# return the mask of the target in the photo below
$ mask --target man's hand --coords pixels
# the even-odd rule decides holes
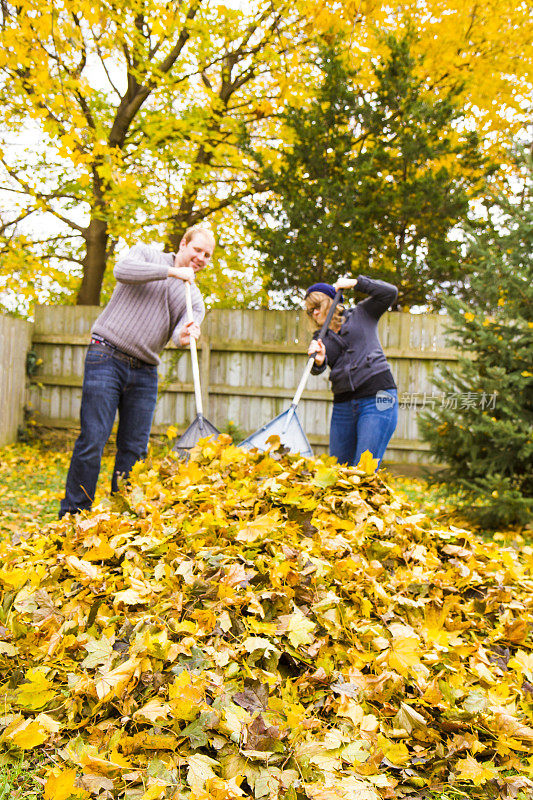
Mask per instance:
[[[168,276],[192,283],[195,278],[195,274],[193,268],[189,267],[179,267],[174,265],[168,268]]]
[[[179,333],[178,339],[181,346],[186,346],[190,344],[191,337],[197,340],[200,336],[200,326],[196,322],[192,321],[185,324],[181,329]]]
[[[315,362],[317,366],[321,366],[324,362],[326,357],[326,352],[325,347],[321,339],[317,339],[312,341],[308,349],[308,356],[315,356]]]
[[[338,291],[344,289],[351,289],[355,287],[357,283],[357,279],[346,277],[339,277],[334,285],[335,290]]]

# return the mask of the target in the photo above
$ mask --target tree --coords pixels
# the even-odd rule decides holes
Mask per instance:
[[[331,13],[330,25],[337,31],[343,31],[344,38],[350,45],[350,64],[361,73],[363,84],[370,85],[372,80],[371,59],[387,52],[383,32],[393,33],[400,38],[409,27],[418,33],[411,52],[417,61],[417,72],[428,90],[437,89],[443,92],[460,88],[459,103],[464,109],[468,121],[482,138],[486,154],[496,161],[502,159],[508,167],[513,163],[507,151],[508,141],[528,127],[531,119],[532,63],[530,9],[527,3],[503,0],[497,3],[480,3],[476,0],[404,0],[400,3],[355,3],[351,0],[323,0],[320,4],[321,29],[327,29],[326,18]]]
[[[480,230],[470,230],[467,246],[477,272],[471,276],[470,299],[447,298],[445,305],[451,318],[450,343],[458,349],[458,368],[444,370],[434,384],[450,398],[455,396],[455,402],[446,402],[421,417],[421,432],[430,444],[435,460],[446,465],[446,471],[438,476],[462,493],[464,509],[490,525],[527,522],[533,510],[533,372],[532,365],[533,291],[533,201],[532,158],[525,163],[523,192],[509,199],[504,196],[496,197],[485,226]]]
[[[374,62],[375,89],[369,91],[357,83],[358,75],[344,63],[335,43],[324,48],[316,64],[324,77],[313,100],[306,107],[290,106],[285,113],[289,145],[283,148],[280,166],[265,165],[262,180],[269,185],[270,195],[257,205],[257,222],[251,222],[256,243],[264,254],[273,289],[288,289],[322,280],[331,281],[342,272],[362,272],[394,282],[399,288],[399,304],[429,303],[438,308],[442,286],[462,277],[457,243],[450,236],[451,230],[467,216],[469,200],[483,190],[487,168],[474,133],[458,133],[464,114],[456,105],[457,91],[427,93],[416,73],[416,62],[411,54],[413,35],[408,32],[403,38],[387,37],[388,56]]]
[[[275,75],[287,54],[307,37],[306,26],[296,8],[280,0],[267,1],[248,13],[203,0],[177,4],[154,0],[135,0],[126,6],[113,0],[97,4],[81,2],[71,9],[55,0],[46,6],[36,0],[22,0],[15,5],[4,3],[0,61],[2,120],[11,134],[10,148],[5,146],[1,161],[5,188],[15,199],[11,216],[3,220],[3,261],[5,272],[21,266],[18,254],[21,236],[26,245],[25,268],[38,273],[57,267],[56,279],[69,263],[82,278],[76,301],[81,304],[98,304],[105,270],[119,239],[128,240],[140,230],[156,232],[174,249],[187,226],[208,218],[215,228],[224,224],[224,211],[255,189],[256,177],[240,155],[239,134],[242,127],[263,127],[266,114],[259,109],[275,91]],[[37,235],[28,226],[30,218],[53,220],[47,231]],[[33,137],[27,153],[17,149],[12,137],[22,132]],[[290,41],[286,33],[292,25],[294,36]]]

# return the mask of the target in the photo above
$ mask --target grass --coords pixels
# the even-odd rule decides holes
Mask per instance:
[[[42,787],[42,780],[39,779],[42,768],[42,763],[29,763],[23,760],[13,761],[6,760],[6,755],[1,756],[5,763],[0,763],[0,800],[40,800],[43,798]]]
[[[70,452],[53,450],[39,443],[31,444],[26,443],[7,446],[0,449],[0,533],[13,534],[23,528],[44,524],[57,518],[59,503],[64,491],[65,481],[70,460]],[[106,488],[109,484],[112,467],[112,456],[104,456],[96,501],[105,496]]]
[[[419,511],[428,515],[435,523],[445,525],[452,525],[474,531],[483,538],[487,540],[494,540],[506,545],[512,544],[519,547],[531,544],[532,538],[530,529],[520,526],[516,526],[498,530],[482,528],[475,524],[472,519],[468,519],[458,510],[461,504],[459,495],[454,493],[444,484],[432,483],[420,478],[410,478],[387,475],[386,481],[402,499],[417,507]]]

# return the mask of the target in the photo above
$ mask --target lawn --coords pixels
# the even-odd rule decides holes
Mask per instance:
[[[15,534],[27,526],[42,525],[56,518],[60,500],[63,494],[70,458],[70,452],[52,449],[39,443],[10,445],[0,449],[0,533]],[[104,456],[97,497],[97,502],[104,497],[109,485],[112,462],[112,456]]]

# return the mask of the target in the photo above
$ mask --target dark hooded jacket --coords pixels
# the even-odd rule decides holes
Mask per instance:
[[[326,350],[326,359],[321,366],[313,365],[312,374],[320,374],[329,366],[332,391],[336,395],[353,392],[372,378],[390,368],[378,337],[378,321],[383,314],[396,300],[399,291],[395,286],[384,281],[371,279],[365,276],[358,276],[356,289],[370,295],[353,308],[345,310],[343,323],[338,333],[328,329],[323,340]],[[319,338],[317,330],[313,338]]]

